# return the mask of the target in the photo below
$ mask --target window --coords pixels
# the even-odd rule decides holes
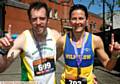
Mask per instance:
[[[58,12],[55,8],[54,12],[54,16],[56,20],[58,17]]]
[[[71,0],[48,0],[56,3],[61,3],[64,2],[62,3],[66,2],[67,3]]]
[[[59,0],[59,2],[64,2],[68,3],[70,0]]]
[[[4,29],[4,25],[5,13],[4,2],[2,0],[0,3],[0,30],[3,30]]]
[[[48,0],[56,3],[58,3],[58,0]]]
[[[53,12],[52,8],[49,8],[49,17],[52,18],[53,16]]]
[[[15,1],[22,1],[20,0],[12,0]]]
[[[2,8],[0,6],[0,30],[2,26]]]
[[[50,18],[54,18],[57,19],[58,17],[58,11],[55,9],[49,8],[49,16]]]
[[[94,22],[93,25],[93,29],[96,29],[96,22]]]

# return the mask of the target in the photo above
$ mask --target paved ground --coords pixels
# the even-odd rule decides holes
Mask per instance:
[[[0,82],[1,80],[0,84],[17,84],[21,84],[21,83],[20,83],[19,83],[20,79],[20,73],[21,75],[20,70],[20,59],[19,58],[15,60],[15,61],[5,72],[1,73],[0,74]],[[117,73],[114,71],[110,72],[103,68],[104,67],[99,66],[95,66],[94,72],[97,77],[98,80],[98,84],[120,84],[120,73],[117,72]],[[56,73],[57,77],[56,75],[57,79],[57,84],[59,84],[60,75],[63,70],[63,65],[60,60],[59,62],[58,60],[57,65],[57,72]],[[63,60],[63,58],[59,59],[62,60]],[[26,83],[22,83],[23,84],[27,84]],[[31,84],[33,84],[32,82]]]

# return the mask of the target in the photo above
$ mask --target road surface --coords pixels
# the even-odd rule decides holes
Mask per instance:
[[[21,75],[20,77],[21,72],[20,65],[20,58],[17,58],[12,64],[5,72],[1,73],[0,74],[0,84],[22,84],[20,83],[20,79]],[[110,72],[105,69],[101,66],[95,66],[94,71],[95,75],[96,75],[98,80],[98,84],[120,84],[120,73],[118,72],[112,71]],[[57,63],[57,70],[56,68],[57,71],[56,72],[57,84],[59,84],[60,76],[63,70],[63,62],[61,60],[63,60],[63,58],[62,59],[61,57]]]

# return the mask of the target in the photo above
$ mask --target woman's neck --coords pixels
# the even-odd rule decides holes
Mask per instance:
[[[77,33],[73,32],[73,35],[74,41],[79,42],[77,41],[82,41],[84,37],[85,33],[85,31],[84,31]]]

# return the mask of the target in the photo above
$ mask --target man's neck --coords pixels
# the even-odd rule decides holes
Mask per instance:
[[[47,36],[47,31],[45,31],[42,33],[37,33],[34,31],[33,30],[34,38],[38,41],[45,41]]]

